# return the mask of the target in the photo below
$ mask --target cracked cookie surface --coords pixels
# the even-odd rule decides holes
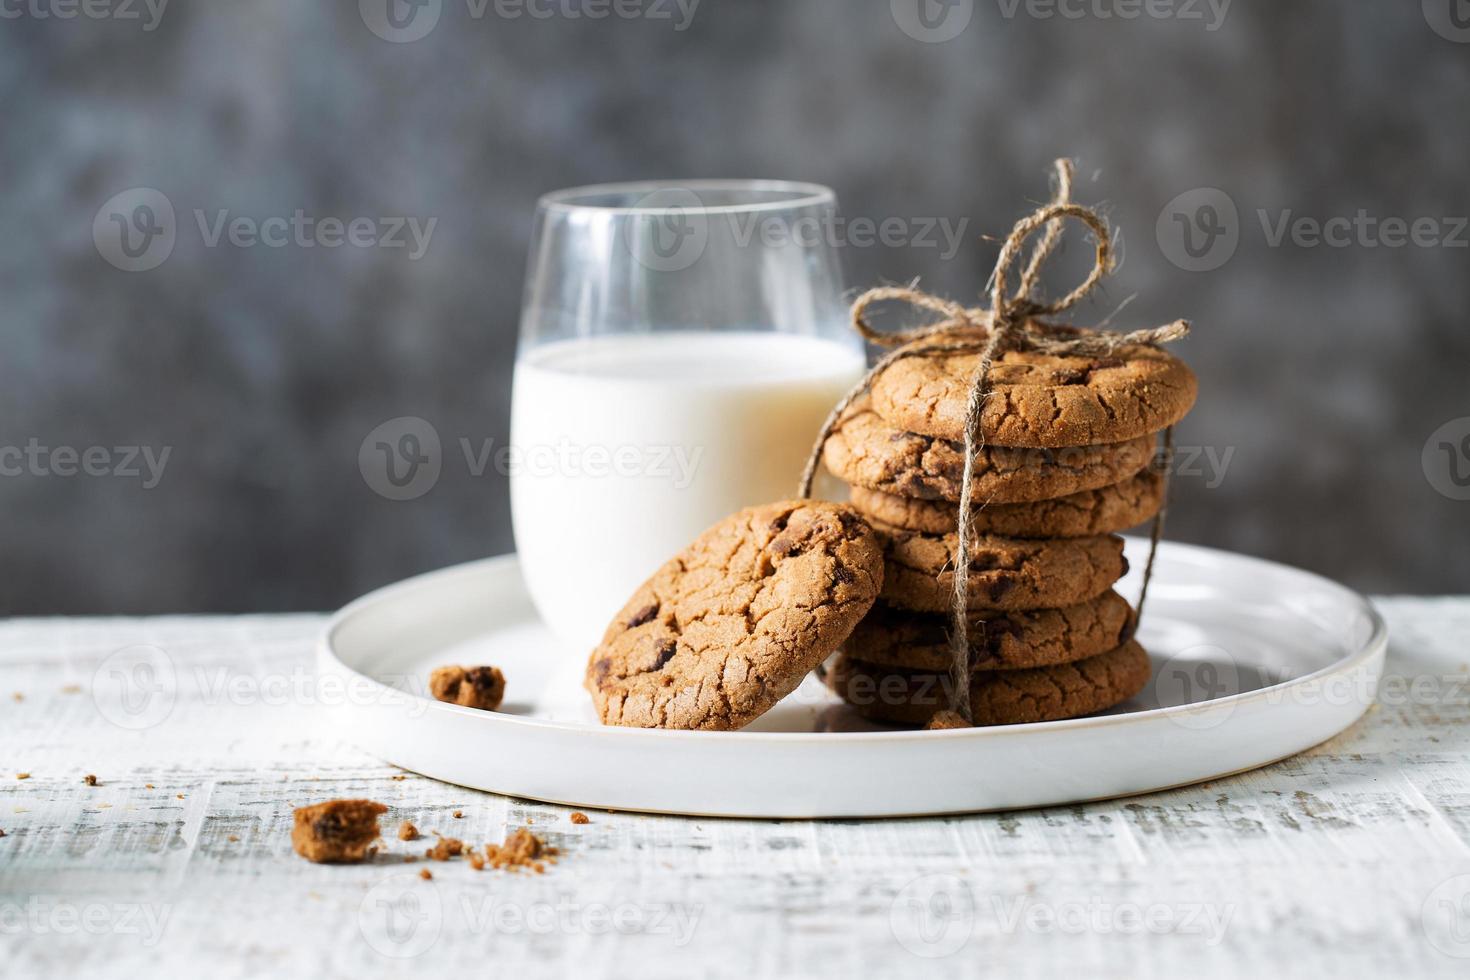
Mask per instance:
[[[972,616],[969,629],[971,670],[1024,669],[1072,662],[1101,654],[1120,645],[1132,620],[1131,607],[1117,592],[1109,591],[1094,600],[1062,608]],[[925,614],[899,610],[880,601],[843,645],[843,653],[868,664],[943,672],[950,668],[949,618],[941,614]]]
[[[867,399],[859,399],[838,424],[824,446],[823,458],[830,472],[847,483],[901,497],[929,500],[959,500],[964,462],[963,444],[896,429],[873,411]],[[1150,463],[1154,442],[1147,436],[1129,442],[1049,449],[984,446],[975,454],[974,499],[996,503],[1027,502],[1060,497],[1121,482],[1137,473]]]
[[[642,585],[606,630],[602,643],[590,655],[584,681],[603,724],[637,727],[726,730],[742,728],[796,688],[804,676],[836,649],[871,607],[881,587],[884,556],[875,532],[851,506],[815,501],[791,501],[746,509],[714,525]]]
[[[1053,499],[1012,503],[990,503],[975,507],[973,526],[977,533],[1023,538],[1080,537],[1121,531],[1147,521],[1157,513],[1165,497],[1163,476],[1147,468],[1122,482]],[[892,526],[930,534],[945,534],[956,530],[957,508],[953,503],[912,499],[854,485],[851,491],[851,503],[867,516]]]
[[[992,390],[982,410],[981,425],[987,444],[1014,447],[1060,447],[1119,442],[1156,432],[1178,421],[1190,410],[1197,396],[1197,379],[1180,359],[1154,347],[1124,347],[1111,357],[1097,357],[1009,351],[995,361],[990,378]],[[979,354],[954,354],[945,356],[904,358],[887,367],[872,383],[872,405],[892,426],[937,438],[963,439],[965,408],[972,380],[979,363]]]
[[[1010,611],[1058,608],[1084,602],[1101,595],[1127,572],[1122,539],[1114,535],[1049,539],[1026,539],[979,535],[971,543],[968,583],[969,609]],[[886,561],[881,596],[889,605],[920,612],[945,612],[950,609],[953,586],[952,562],[957,535],[927,535],[879,524],[874,524],[885,549]]]
[[[1074,663],[1020,670],[981,671],[971,676],[971,708],[976,725],[1001,725],[1058,720],[1091,714],[1116,706],[1142,691],[1152,675],[1147,654],[1136,641],[1130,640],[1109,651]],[[872,720],[915,725],[925,725],[935,713],[949,708],[948,675],[868,664],[844,654],[828,673],[828,685],[860,714]]]

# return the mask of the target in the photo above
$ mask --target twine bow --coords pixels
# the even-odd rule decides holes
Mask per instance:
[[[1114,267],[1114,248],[1110,229],[1095,210],[1070,202],[1073,166],[1069,159],[1055,161],[1057,188],[1054,201],[1019,221],[1005,240],[989,282],[990,308],[969,308],[912,287],[878,287],[861,294],[851,308],[852,327],[867,341],[889,349],[835,407],[823,425],[803,473],[798,495],[809,497],[825,443],[854,401],[869,389],[874,378],[896,361],[910,357],[930,357],[979,352],[979,360],[969,386],[964,421],[964,459],[958,515],[951,631],[951,708],[971,724],[968,595],[969,550],[973,532],[973,486],[976,453],[984,447],[982,415],[994,362],[1009,350],[1061,355],[1108,356],[1129,345],[1158,346],[1186,337],[1190,325],[1182,319],[1160,327],[1123,333],[1061,326],[1039,318],[1065,312],[1091,292]],[[1097,242],[1093,267],[1084,281],[1065,296],[1049,302],[1036,298],[1041,269],[1059,242],[1067,219],[1077,220],[1091,230]],[[894,300],[938,316],[934,322],[895,332],[877,332],[866,319],[871,306]],[[1150,547],[1132,629],[1141,617],[1166,512],[1162,505],[1151,526]],[[1008,295],[1009,276],[1030,238],[1041,230],[1042,236],[1027,260],[1014,293]],[[1164,430],[1164,479],[1172,450],[1172,428]]]

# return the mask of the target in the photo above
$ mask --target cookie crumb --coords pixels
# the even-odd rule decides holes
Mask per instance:
[[[177,793],[176,798],[180,800],[185,800],[185,794],[181,793]]]
[[[24,694],[20,692],[14,692],[12,696],[14,701],[19,702],[25,701]]]
[[[453,812],[452,817],[456,819],[462,819],[463,815],[462,811],[458,810]]]
[[[236,835],[232,834],[227,836],[227,841],[231,843],[236,843],[240,841],[240,837]]]
[[[397,836],[400,841],[410,841],[417,840],[421,836],[417,828],[412,822],[406,820],[401,822],[397,832]]]
[[[486,861],[491,868],[516,872],[525,867],[536,869],[540,873],[545,872],[538,859],[557,853],[556,849],[547,847],[544,841],[525,828],[520,828],[511,833],[501,845],[487,844],[485,848]]]
[[[430,677],[430,693],[438,700],[463,706],[489,711],[497,710],[503,699],[505,688],[505,677],[498,668],[491,666],[463,667],[457,666],[435,668]]]
[[[570,815],[569,819],[572,824],[585,825],[591,822],[589,817],[584,813],[580,811],[573,811]]]
[[[463,853],[464,849],[463,842],[459,839],[439,836],[434,846],[426,850],[425,856],[436,861],[446,861]]]
[[[144,788],[150,790],[155,789],[154,784],[146,783]]]
[[[31,778],[31,773],[27,772],[21,772],[16,775],[17,780],[26,780]]]
[[[950,710],[942,710],[935,713],[925,726],[925,730],[939,730],[960,729],[973,727],[957,712]]]
[[[406,779],[406,775],[402,774],[398,774],[390,777],[392,781],[402,781]]]
[[[419,876],[425,880],[432,880],[433,876],[431,871],[428,868],[420,869]]]
[[[66,684],[59,689],[62,694],[76,694],[81,692],[82,690],[81,686],[77,684]]]
[[[295,853],[315,863],[358,863],[373,852],[372,844],[379,836],[378,818],[389,808],[374,801],[359,799],[341,799],[295,809],[292,842]]]
[[[0,838],[5,838],[3,837],[7,836],[6,832],[2,829],[0,829]]]
[[[86,774],[83,778],[86,785],[94,787],[98,785],[98,777],[94,774]]]
[[[478,851],[470,850],[467,854],[467,860],[474,871],[483,871],[485,867],[485,859]]]

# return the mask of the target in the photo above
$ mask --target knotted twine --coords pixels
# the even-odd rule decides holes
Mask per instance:
[[[1095,357],[1112,355],[1126,346],[1158,347],[1188,335],[1189,323],[1181,319],[1160,327],[1124,333],[1064,326],[1039,319],[1069,310],[1114,270],[1114,244],[1108,225],[1094,209],[1070,202],[1073,166],[1069,159],[1055,161],[1057,188],[1054,200],[1018,222],[1005,241],[989,281],[990,308],[969,308],[910,286],[874,288],[860,295],[851,308],[852,327],[868,342],[890,349],[837,404],[824,422],[805,467],[797,494],[809,498],[825,444],[854,401],[868,391],[875,377],[899,360],[911,357],[932,357],[979,352],[980,358],[969,385],[964,422],[964,456],[953,567],[950,708],[972,725],[970,698],[969,610],[968,580],[974,513],[972,508],[976,455],[985,445],[981,422],[995,360],[1010,351]],[[1067,219],[1079,221],[1092,232],[1096,245],[1094,264],[1085,280],[1065,296],[1050,302],[1036,298],[1041,270],[1060,239]],[[893,332],[878,332],[866,317],[872,305],[895,301],[938,316],[936,321]],[[1142,615],[1167,508],[1162,503],[1151,525],[1150,543],[1130,638]],[[1030,238],[1040,230],[1043,234],[1026,263],[1013,296],[1007,293],[1010,274]],[[1164,432],[1163,472],[1165,500],[1172,452],[1172,426]]]

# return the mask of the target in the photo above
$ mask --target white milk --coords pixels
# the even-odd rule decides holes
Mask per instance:
[[[583,653],[596,645],[611,619],[641,582],[709,525],[742,507],[792,497],[816,433],[830,409],[863,372],[861,352],[839,342],[775,333],[669,332],[572,340],[534,348],[517,362],[513,386],[510,471],[514,532],[526,583],[543,619],[570,648]]]

